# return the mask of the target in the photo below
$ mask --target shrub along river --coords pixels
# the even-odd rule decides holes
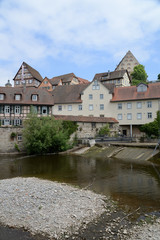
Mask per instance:
[[[102,194],[111,196],[115,200],[116,200],[121,207],[133,209],[140,207],[144,214],[145,213],[159,211],[160,201],[160,164],[158,164],[147,161],[111,159],[101,156],[102,157],[91,156],[63,155],[31,156],[30,157],[0,156],[0,179],[12,178],[17,176],[26,177],[36,177],[54,181],[63,182],[83,188],[87,187],[89,189]]]

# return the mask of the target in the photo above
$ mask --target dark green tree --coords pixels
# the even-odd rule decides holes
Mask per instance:
[[[99,136],[100,135],[104,136],[102,135],[108,135],[110,133],[109,124],[106,124],[104,127],[100,128],[99,132]]]
[[[69,130],[66,126],[64,129],[63,122],[61,121],[55,120],[54,117],[42,117],[40,118],[35,115],[37,114],[31,113],[28,117],[24,122],[23,139],[24,137],[25,146],[27,150],[28,154],[34,154],[49,153],[60,152],[65,150],[69,148],[69,139],[70,133],[69,135]]]
[[[135,66],[133,72],[131,73],[132,81],[132,85],[137,85],[142,82],[145,83],[147,83],[147,80],[148,76],[145,70],[145,67],[143,65],[139,64],[140,65]]]
[[[157,136],[155,137],[160,137],[160,111],[157,111],[157,116],[154,121],[143,125],[140,127],[140,131],[146,133],[146,135],[150,137],[152,135]]]
[[[158,74],[157,79],[157,81],[160,81],[160,74]]]

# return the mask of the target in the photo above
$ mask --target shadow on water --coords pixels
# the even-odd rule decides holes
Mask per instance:
[[[120,160],[101,157],[97,158],[72,155],[47,155],[45,156],[34,156],[18,158],[16,157],[0,157],[0,179],[11,178],[19,176],[28,177],[36,177],[49,180],[68,183],[82,188],[88,186],[90,190],[110,196],[115,200],[117,200],[120,205],[124,207],[125,206],[136,209],[137,207],[141,207],[146,212],[159,210],[160,200],[160,165],[146,161]]]

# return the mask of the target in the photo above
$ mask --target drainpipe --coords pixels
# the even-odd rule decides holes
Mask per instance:
[[[132,123],[130,126],[130,135],[132,138]]]

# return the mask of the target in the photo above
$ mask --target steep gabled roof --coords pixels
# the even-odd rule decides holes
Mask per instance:
[[[22,65],[26,65],[26,66],[28,70],[31,74],[33,77],[34,78],[39,81],[42,82],[43,80],[43,79],[39,72],[26,63],[24,61],[21,66],[13,79],[14,80],[20,70],[22,66]]]
[[[81,84],[85,84],[90,83],[88,80],[78,77],[77,77],[80,85]]]
[[[74,73],[69,73],[67,74],[66,74],[54,77],[50,79],[52,82],[56,82],[54,81],[59,82],[60,80],[64,83],[72,81],[73,77],[77,78],[76,77]]]
[[[72,103],[81,102],[81,94],[83,91],[89,84],[78,84],[76,85],[64,85],[58,86],[52,91],[54,99],[54,103]]]
[[[130,77],[127,70],[117,70],[119,71],[107,72],[94,74],[96,75],[94,76],[93,80],[106,81],[117,79],[119,79],[123,78],[123,77],[126,72],[130,80]]]
[[[122,59],[119,63],[115,69],[115,71],[119,70],[119,68],[125,61],[127,59],[131,60],[132,58],[132,62],[133,60],[135,64],[133,65],[131,71],[133,71],[134,66],[139,65],[140,64],[136,58],[135,57],[130,50],[129,50]],[[127,67],[126,68],[127,70]]]
[[[105,117],[98,117],[84,116],[80,116],[64,115],[54,115],[55,119],[58,120],[70,121],[77,122],[85,122],[89,123],[87,122],[92,123],[90,122],[99,123],[118,123],[118,122],[115,118]]]
[[[148,86],[147,91],[143,92],[138,92],[137,90],[137,86],[123,87],[119,87],[114,89],[114,93],[111,102],[124,101],[142,100],[155,99],[159,99],[160,97],[160,83],[156,82],[158,83],[154,83],[148,84]]]

